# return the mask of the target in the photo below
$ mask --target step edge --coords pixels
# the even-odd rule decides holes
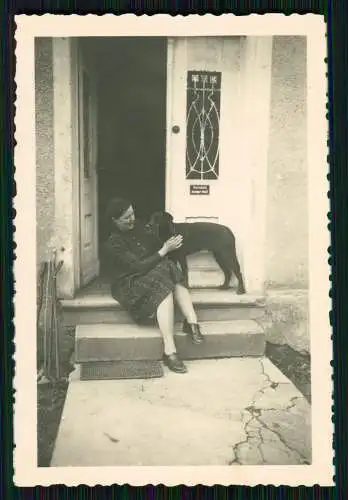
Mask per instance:
[[[161,333],[155,329],[153,333],[141,334],[130,334],[122,336],[103,335],[101,331],[100,335],[95,335],[83,333],[76,334],[76,338],[75,340],[76,344],[92,341],[103,342],[112,342],[133,341],[143,340],[146,341],[162,341]],[[207,332],[204,334],[205,338],[211,337],[215,339],[227,336],[240,338],[244,336],[251,336],[254,338],[265,336],[265,332],[259,328],[252,329],[249,329],[241,332],[236,331],[212,332]],[[173,335],[180,338],[185,337],[187,334],[178,331]]]
[[[226,320],[208,320],[200,321],[199,323],[202,328],[217,325],[229,327],[233,326],[235,328],[244,328],[248,326],[252,329],[258,329],[263,332],[262,328],[259,324],[255,319],[228,319]],[[95,329],[97,325],[101,328],[119,329],[128,327],[131,325],[134,329],[141,330],[145,332],[158,331],[158,327],[155,325],[139,325],[133,322],[131,323],[103,323],[77,324],[76,327],[77,330],[84,330]],[[175,322],[174,328],[175,332],[180,332],[182,327],[182,321]]]
[[[213,355],[211,356],[207,355],[199,357],[194,357],[183,355],[181,357],[183,361],[192,361],[205,359],[206,360],[236,358],[253,358],[255,357],[260,358],[264,358],[264,350],[259,349],[261,350],[253,353],[248,352],[244,354],[237,353],[235,354],[222,354],[221,356]],[[156,358],[138,359],[100,359],[102,358],[94,359],[85,359],[76,361],[76,365],[80,365],[92,363],[110,363],[125,362],[158,361],[162,361],[163,357]]]
[[[212,319],[214,320],[207,320],[199,321],[200,325],[205,325],[210,326],[214,324],[226,325],[257,324],[257,321],[253,319],[228,319],[218,320]],[[158,327],[155,325],[142,325],[132,322],[133,326],[143,330],[148,329],[150,330]],[[95,323],[91,324],[81,324],[76,326],[85,328],[89,326],[91,327],[95,327]],[[174,325],[175,329],[179,328],[184,323],[181,321],[176,321]],[[114,327],[115,323],[109,322],[111,323],[100,323],[100,325],[110,327]],[[129,326],[130,323],[119,323],[116,328],[122,327]]]
[[[63,310],[90,309],[113,309],[119,311],[126,311],[121,305],[120,303],[111,299],[107,299],[104,301],[98,301],[82,299],[77,299],[67,300],[59,300]],[[245,301],[239,300],[231,301],[211,300],[207,301],[199,299],[193,299],[193,305],[196,307],[231,308],[258,308],[262,309],[265,308],[266,304],[264,300],[258,299]]]
[[[181,353],[182,358],[187,360],[200,359],[217,359],[233,357],[252,357],[258,356],[260,357],[265,356],[266,340],[264,339],[259,339],[257,346],[244,347],[239,349],[232,348],[223,350],[221,354],[197,353],[192,353],[188,354],[185,350]],[[124,361],[161,361],[163,358],[163,346],[161,345],[159,350],[160,354],[146,357],[141,357],[141,355],[135,359],[127,356],[125,359],[124,354],[119,357],[106,357],[102,356],[96,357],[86,356],[76,356],[75,363],[77,365],[85,363],[94,363],[103,362],[108,363]]]
[[[160,332],[158,330],[154,330],[153,334],[140,334],[138,335],[130,334],[122,337],[122,336],[115,337],[111,335],[96,335],[94,336],[82,334],[76,335],[76,342],[81,341],[95,340],[102,341],[107,341],[140,340],[138,339],[147,340],[153,340],[162,339]],[[239,338],[242,336],[250,336],[257,337],[255,336],[266,335],[263,331],[255,328],[254,331],[250,329],[242,332],[234,331],[214,332],[208,332],[204,334],[204,337],[212,337],[216,338],[219,336],[235,336]],[[182,332],[175,332],[174,337],[184,337],[188,335]]]

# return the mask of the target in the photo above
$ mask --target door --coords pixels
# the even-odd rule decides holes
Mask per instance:
[[[173,214],[175,221],[182,222],[208,221],[227,225],[231,228],[236,237],[240,263],[243,269],[243,212],[248,202],[247,189],[247,176],[241,160],[243,152],[240,123],[242,114],[240,77],[241,37],[191,37],[171,40],[169,44],[168,65],[168,78],[171,82],[168,86],[167,186],[166,197],[167,210]],[[203,252],[189,258],[189,277],[191,286],[215,286],[222,283],[223,279],[222,273],[210,254]]]
[[[84,286],[99,274],[98,245],[97,222],[97,170],[96,166],[97,152],[97,126],[96,87],[92,77],[92,72],[87,68],[80,51],[79,58],[79,149],[80,154],[79,158],[80,182],[80,285]]]

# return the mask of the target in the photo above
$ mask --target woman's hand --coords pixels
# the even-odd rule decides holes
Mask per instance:
[[[182,235],[177,235],[170,238],[164,243],[162,247],[159,251],[159,253],[162,257],[175,250],[176,250],[181,247],[183,243],[183,239]]]

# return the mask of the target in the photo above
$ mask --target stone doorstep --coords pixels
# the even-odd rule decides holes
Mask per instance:
[[[202,289],[211,288],[215,288],[221,285],[224,281],[224,276],[222,271],[211,268],[207,268],[205,261],[199,265],[198,262],[195,267],[191,267],[188,274],[188,279],[189,283],[192,288]],[[233,279],[233,283],[231,283],[233,292],[235,293],[236,286],[235,281],[237,281]]]
[[[264,313],[264,297],[260,295],[237,295],[231,290],[225,291],[213,289],[193,289],[191,292],[192,300],[200,321],[235,320],[250,320],[260,318]],[[109,292],[99,293],[88,293],[84,294],[81,290],[75,299],[61,300],[61,304],[63,309],[63,321],[65,325],[91,324],[106,323],[124,324],[133,322],[129,315],[118,302],[113,299]],[[182,315],[176,307],[176,321],[182,320]]]
[[[157,360],[161,359],[163,354],[163,344],[161,335],[157,328],[140,326],[132,324],[97,324],[93,325],[76,325],[76,344],[75,351],[77,363],[82,363],[100,361]],[[257,323],[251,320],[234,320],[236,321],[202,322],[201,327],[205,337],[204,343],[200,345],[194,345],[189,336],[181,332],[181,324],[176,326],[175,339],[177,348],[183,359],[193,359],[254,356],[263,356],[265,351],[265,336],[263,331]]]
[[[127,312],[119,307],[109,307],[87,308],[63,309],[63,321],[66,326],[72,326],[82,324],[97,324],[101,323],[112,324],[133,324],[134,322]],[[261,318],[264,314],[264,308],[260,307],[248,307],[238,306],[230,307],[226,306],[218,307],[196,307],[195,308],[200,322],[204,321],[249,320],[253,320]],[[176,307],[175,316],[177,322],[182,321],[183,317],[180,311]]]
[[[193,306],[200,307],[259,307],[264,307],[266,298],[262,295],[254,295],[250,294],[238,295],[234,292],[230,290],[194,289],[190,290]],[[81,291],[74,299],[62,299],[60,302],[64,309],[99,308],[113,307],[123,311],[122,307],[118,302],[114,300],[110,293],[98,294],[89,294],[83,295]]]

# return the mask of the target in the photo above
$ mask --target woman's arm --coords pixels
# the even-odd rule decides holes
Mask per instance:
[[[128,270],[132,272],[142,274],[147,272],[153,268],[161,261],[165,254],[160,250],[156,252],[148,257],[141,259],[133,252],[129,249],[125,243],[118,239],[110,239],[106,246],[106,249],[109,256],[112,260],[116,260],[124,270]]]

